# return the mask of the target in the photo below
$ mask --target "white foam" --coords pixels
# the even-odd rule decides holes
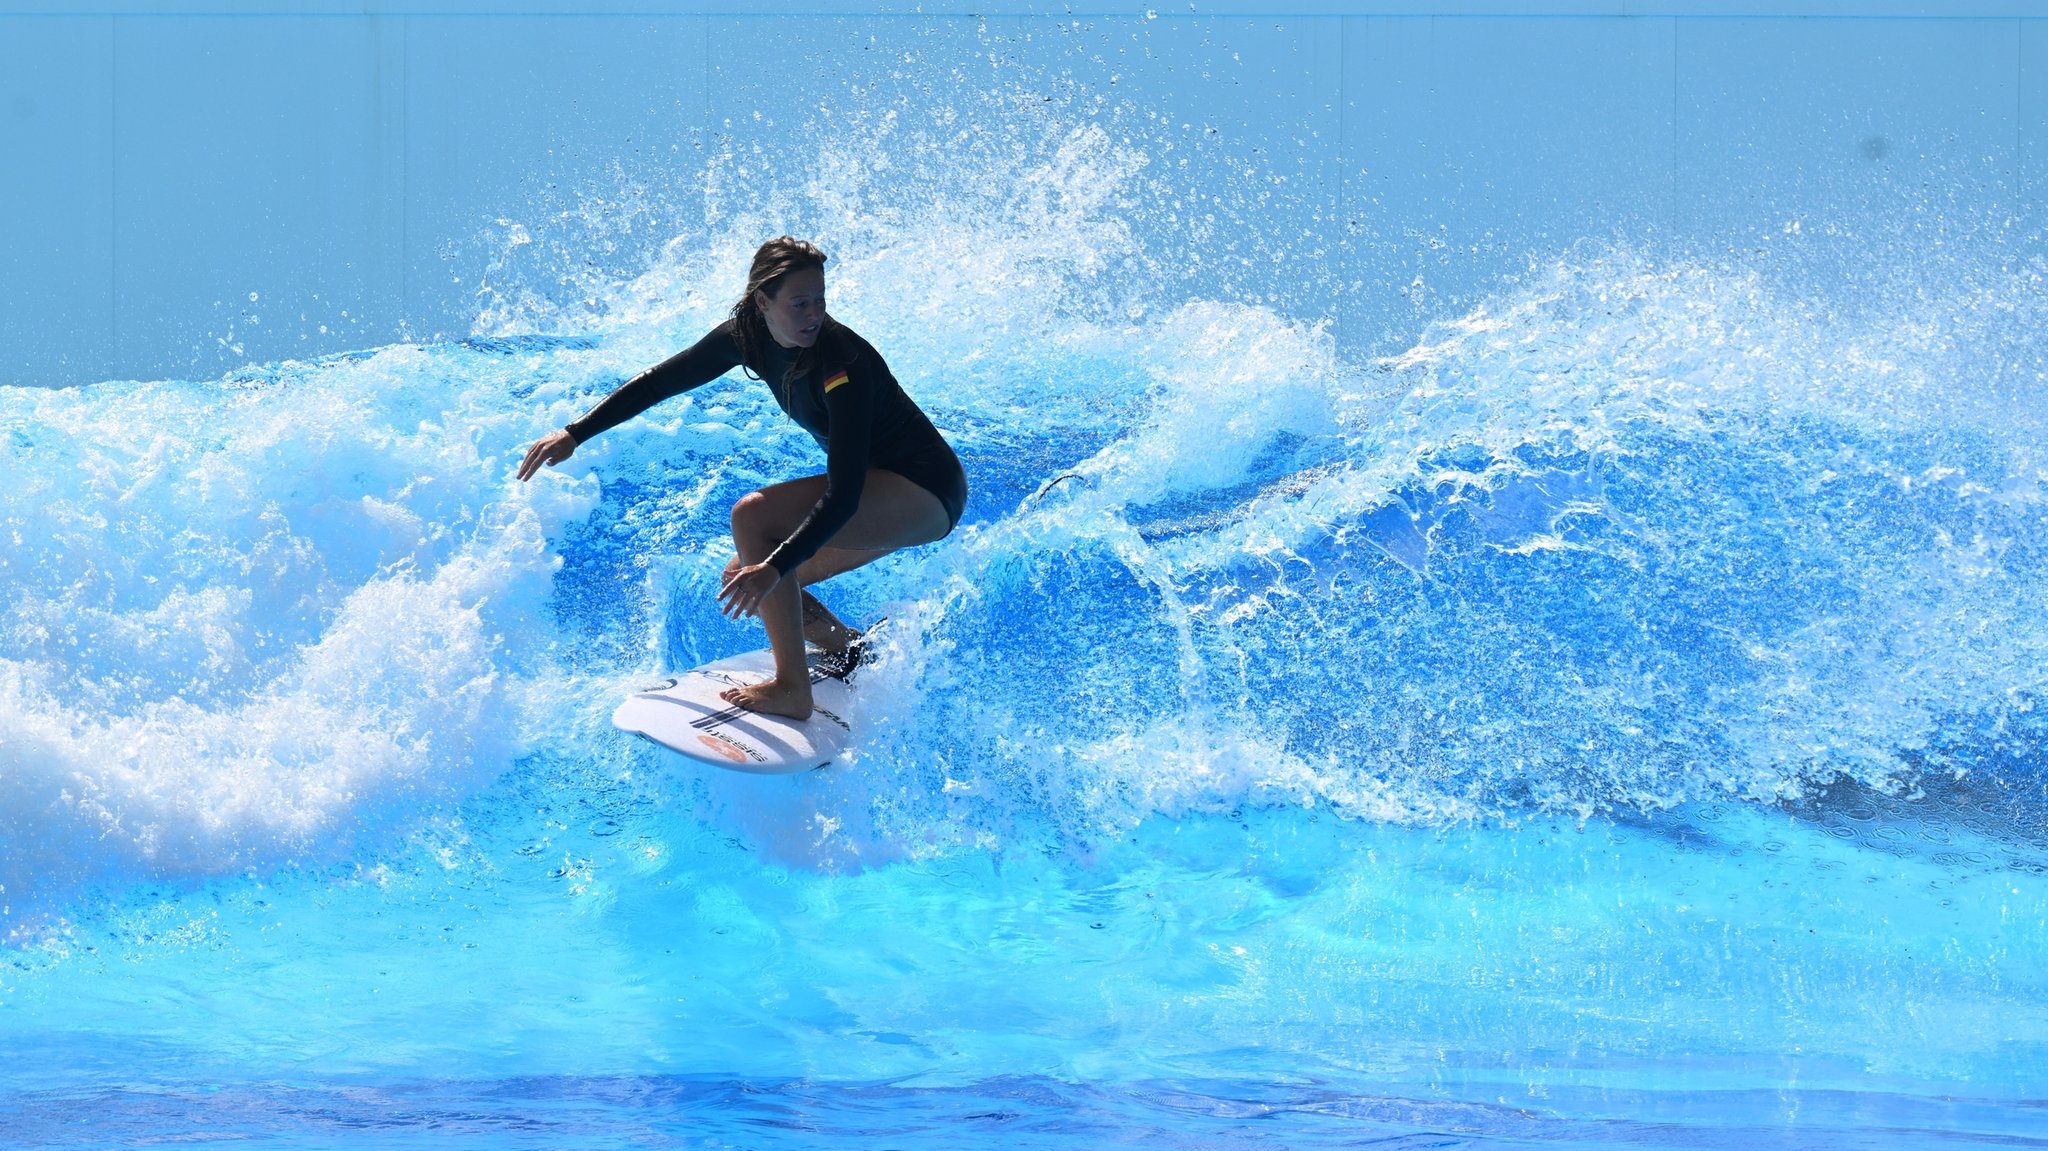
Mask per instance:
[[[819,467],[814,448],[751,382],[708,388],[611,433],[526,487],[506,478],[524,445],[721,319],[756,243],[787,230],[825,244],[835,313],[864,333],[993,485],[1041,493],[848,583],[894,601],[896,688],[876,701],[890,734],[863,752],[864,774],[816,782],[810,821],[757,829],[791,853],[869,862],[936,845],[986,845],[1033,821],[1072,836],[1112,834],[1150,816],[1269,803],[1328,805],[1364,818],[1441,820],[1520,810],[1660,806],[1721,789],[1774,800],[1844,770],[1891,787],[1946,714],[2018,708],[2039,693],[2047,632],[2021,532],[2042,501],[2036,405],[2021,376],[2041,330],[2029,270],[1982,271],[1945,296],[1922,274],[1873,322],[1847,326],[1787,270],[1592,247],[1550,261],[1386,359],[1347,361],[1326,324],[1250,300],[1188,293],[1205,234],[1161,144],[1054,117],[910,140],[869,123],[822,135],[806,171],[779,182],[741,157],[712,163],[692,223],[627,271],[591,271],[578,238],[612,229],[603,199],[561,224],[511,216],[476,327],[480,335],[595,334],[582,345],[381,349],[366,357],[255,369],[220,384],[149,383],[0,396],[16,484],[0,493],[8,624],[0,645],[8,893],[81,878],[215,872],[337,850],[430,791],[456,795],[549,733],[572,755],[599,736],[603,691],[550,693],[552,644],[619,637],[555,633],[548,580],[564,537],[618,477],[642,491],[586,548],[625,551],[632,608],[571,629],[701,610],[698,570],[723,563],[722,497]],[[1685,652],[1653,631],[1674,596],[1791,558],[1841,571],[1840,617],[1754,632],[1729,687],[1681,676]],[[1605,659],[1574,648],[1576,623],[1541,619],[1510,601],[1570,559],[1597,603],[1641,625]],[[1091,639],[1087,669],[1013,684],[1001,677],[1008,630],[1027,623]],[[1896,491],[1910,526],[1899,535],[1859,534],[1872,517],[1830,501]],[[1685,608],[1727,634],[1755,623],[1699,594]],[[1088,732],[1046,734],[1085,704]],[[621,660],[661,647],[629,636]]]
[[[362,361],[285,367],[267,387],[143,384],[0,394],[37,480],[0,495],[0,529],[20,536],[6,591],[12,610],[0,656],[0,767],[9,832],[0,859],[0,881],[17,916],[42,893],[94,881],[205,874],[336,857],[364,830],[405,822],[423,799],[458,795],[504,770],[527,743],[534,721],[523,683],[551,667],[552,626],[542,608],[556,563],[543,534],[588,511],[595,484],[566,477],[529,489],[508,482],[503,447],[533,419],[488,373],[432,392],[449,363],[400,347]]]

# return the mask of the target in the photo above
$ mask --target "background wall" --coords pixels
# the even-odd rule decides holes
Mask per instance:
[[[1329,315],[1347,338],[1366,343],[1463,300],[1519,254],[1592,236],[1725,247],[1776,229],[1811,227],[1845,205],[2034,226],[2048,173],[2048,19],[2038,3],[1689,4],[1294,3],[1292,15],[1262,14],[1259,6],[1096,5],[1082,13],[1030,4],[921,5],[925,12],[853,17],[871,5],[815,3],[798,16],[761,4],[614,3],[607,14],[568,14],[533,3],[184,4],[169,14],[136,2],[58,14],[6,0],[0,25],[0,384],[67,384],[107,379],[214,376],[244,363],[470,333],[491,268],[543,222],[576,214],[591,267],[626,275],[682,231],[710,155],[746,155],[884,83],[928,92],[1087,93],[1180,122],[1208,151],[1281,189],[1250,230],[1315,239],[1345,290],[1289,297],[1285,270],[1231,279],[1228,290],[1267,294],[1293,314]]]

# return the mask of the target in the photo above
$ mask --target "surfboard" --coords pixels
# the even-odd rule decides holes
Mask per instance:
[[[845,672],[845,657],[812,651],[809,655],[814,706],[813,716],[803,721],[746,711],[719,698],[720,691],[770,678],[775,668],[772,653],[765,649],[717,660],[630,695],[612,714],[615,727],[646,737],[693,760],[734,771],[761,774],[789,774],[825,766],[852,742],[853,730],[847,718],[854,688]]]

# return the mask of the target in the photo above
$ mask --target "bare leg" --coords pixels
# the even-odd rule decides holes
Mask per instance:
[[[808,718],[813,707],[802,629],[801,588],[797,581],[784,578],[762,599],[757,613],[766,628],[777,674],[768,681],[721,692],[721,698],[751,710],[801,719]],[[764,561],[780,540],[756,530],[743,530],[740,504],[733,511],[734,537],[743,566]]]
[[[864,633],[845,623],[808,589],[811,585],[867,564],[888,554],[889,550],[862,550],[826,547],[797,570],[797,581],[802,588],[802,610],[803,632],[806,642],[829,652],[843,652]],[[736,555],[725,567],[722,583],[731,578],[744,564]]]
[[[829,652],[844,652],[862,633],[843,622],[820,601],[806,589],[802,593],[803,634],[807,642]]]
[[[908,479],[881,469],[870,469],[857,512],[826,549],[778,583],[761,602],[758,612],[768,633],[776,664],[776,676],[762,683],[730,689],[720,695],[729,702],[752,710],[804,719],[812,712],[809,670],[804,655],[802,585],[856,567],[897,549],[934,541],[946,534],[949,524],[937,497]],[[762,563],[801,523],[824,492],[825,477],[815,476],[767,487],[740,499],[732,511],[733,538],[742,565]]]

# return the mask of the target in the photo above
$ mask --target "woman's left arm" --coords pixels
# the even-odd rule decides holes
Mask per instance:
[[[858,508],[870,463],[875,402],[878,384],[862,357],[845,369],[828,373],[824,387],[829,426],[825,492],[801,526],[768,557],[765,562],[785,577],[812,556],[845,526]]]
[[[829,423],[826,491],[797,530],[761,564],[743,567],[734,572],[718,593],[726,615],[736,617],[756,614],[763,598],[838,533],[857,511],[869,464],[875,387],[856,366],[850,373],[835,372],[827,375],[826,403]]]

